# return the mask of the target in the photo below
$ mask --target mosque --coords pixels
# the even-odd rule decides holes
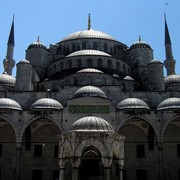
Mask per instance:
[[[7,54],[3,62],[5,71],[0,75],[0,180],[153,180],[180,180],[180,75],[175,74],[175,60],[173,56],[171,40],[166,18],[165,22],[165,61],[154,60],[152,46],[140,39],[129,47],[108,34],[91,28],[91,18],[89,14],[87,29],[75,32],[54,44],[50,44],[48,48],[38,39],[27,47],[25,59],[20,60],[17,64],[13,58],[15,44],[14,39],[14,19],[12,24],[7,45]],[[16,77],[12,77],[12,70],[16,64]],[[164,78],[164,65],[167,73]]]

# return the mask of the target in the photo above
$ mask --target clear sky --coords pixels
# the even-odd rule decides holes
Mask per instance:
[[[154,51],[154,59],[157,59],[163,62],[165,58],[164,43],[164,11],[166,15],[172,43],[173,54],[176,61],[176,73],[180,75],[180,0],[0,0],[0,61],[1,59],[0,68],[0,73],[4,72],[2,62],[6,55],[7,42],[12,21],[13,14],[15,14],[15,48],[14,57],[16,63],[25,58],[25,51],[32,42],[36,41],[38,36],[40,36],[40,41],[44,43],[47,47],[51,44],[58,42],[71,33],[81,30],[87,29],[87,25],[88,13],[91,13],[92,29],[105,32],[121,42],[129,46],[133,43],[138,40],[139,35],[141,35],[141,39],[149,44]],[[13,73],[15,77],[16,68],[15,66]]]

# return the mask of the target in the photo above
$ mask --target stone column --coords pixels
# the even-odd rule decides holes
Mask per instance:
[[[110,180],[110,167],[104,167],[104,180]]]
[[[163,176],[163,168],[164,170],[163,165],[163,143],[162,142],[158,142],[158,153],[159,167],[159,180],[163,180],[164,179]]]
[[[103,157],[102,158],[102,163],[104,167],[104,180],[110,180],[110,167],[112,162],[112,158],[110,157],[105,157],[107,158]]]
[[[71,160],[72,168],[72,180],[78,180],[79,178],[79,167],[81,162],[81,158],[77,157],[73,157]]]
[[[73,167],[72,170],[72,180],[78,180],[79,176],[79,167]]]
[[[60,159],[59,163],[60,169],[59,176],[59,180],[64,180],[65,178],[65,169],[66,161],[62,159]]]
[[[16,145],[16,180],[20,180],[20,179],[21,173],[20,175],[21,169],[21,155],[22,143],[20,142],[19,141]]]
[[[117,160],[117,162],[119,169],[119,180],[123,180],[123,172],[124,160],[122,158],[121,160]]]

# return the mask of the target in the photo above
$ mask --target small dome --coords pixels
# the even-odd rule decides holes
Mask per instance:
[[[169,98],[167,99],[166,99],[159,104],[157,108],[159,110],[174,109],[179,109],[180,107],[180,98]]]
[[[141,39],[139,36],[139,40],[131,45],[130,48],[131,50],[137,48],[147,48],[151,49],[150,45],[145,42],[146,41],[141,41]]]
[[[102,74],[103,72],[97,69],[93,68],[86,68],[82,69],[76,72],[79,73],[98,73]]]
[[[121,109],[128,110],[134,109],[139,110],[137,109],[141,110],[143,109],[150,110],[149,106],[143,101],[141,99],[135,98],[128,98],[126,99],[121,101],[117,106],[118,109]]]
[[[38,100],[33,103],[30,108],[33,109],[52,109],[59,110],[63,109],[63,106],[56,100],[49,98],[42,98]]]
[[[5,73],[4,74],[0,74],[0,86],[9,86],[14,87],[16,82],[16,78],[12,77],[12,76]]]
[[[71,131],[82,132],[90,132],[88,131],[95,132],[93,131],[100,132],[114,132],[114,131],[110,123],[109,123],[103,119],[99,117],[91,116],[86,116],[88,117],[84,117],[80,119],[73,123],[71,127]]]
[[[96,97],[100,97],[107,98],[107,97],[103,91],[101,89],[94,86],[92,86],[88,85],[90,86],[85,86],[77,90],[74,94],[74,96],[75,98],[80,97],[85,97],[89,96]]]
[[[28,60],[24,59],[20,61],[19,60],[18,64],[30,64],[30,62]]]
[[[148,65],[151,64],[163,64],[161,61],[157,60],[151,60]]]
[[[125,76],[123,80],[131,81],[135,81],[134,80],[133,78],[129,76]]]
[[[40,42],[39,38],[39,36],[37,41],[32,43],[32,44],[29,45],[28,50],[32,48],[40,48],[47,49],[47,48],[44,44]]]
[[[0,107],[1,111],[3,108],[3,110],[5,109],[18,110],[22,110],[22,108],[19,104],[19,102],[18,104],[15,100],[7,98],[0,98]]]
[[[98,31],[91,29],[88,30],[78,31],[71,34],[64,38],[61,42],[64,41],[79,39],[89,38],[102,39],[111,40],[115,41],[115,39],[109,35],[103,32]]]
[[[180,84],[180,75],[170,75],[166,77],[165,78],[164,80],[166,85],[173,84]]]
[[[66,56],[66,59],[68,57],[83,56],[106,56],[111,57],[111,55],[109,55],[109,54],[102,51],[89,49],[85,49],[87,50],[80,50],[72,53]]]

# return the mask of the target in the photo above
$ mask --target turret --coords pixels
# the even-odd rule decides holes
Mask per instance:
[[[176,61],[174,59],[172,51],[172,47],[171,40],[169,32],[167,23],[166,19],[166,15],[165,17],[165,44],[166,60],[164,62],[166,70],[167,70],[167,76],[172,75],[176,74],[175,73],[175,65]]]
[[[16,78],[16,82],[15,89],[19,91],[32,91],[33,89],[33,68],[29,61],[27,60],[22,60],[18,63],[17,64],[17,69]]]
[[[148,85],[150,90],[155,91],[163,91],[165,90],[164,79],[163,69],[163,65],[160,61],[156,60],[152,60],[147,66],[148,74]]]
[[[142,79],[141,77],[144,72],[146,71],[146,67],[148,64],[153,58],[153,51],[149,44],[148,44],[140,39],[142,38],[140,37],[139,36],[139,40],[130,46],[130,55],[129,62],[131,66],[132,70],[132,76],[136,78],[134,79]]]
[[[7,73],[8,75],[12,75],[12,70],[15,64],[15,60],[13,59],[14,49],[15,44],[14,37],[14,16],[13,19],[11,28],[8,41],[7,46],[7,52],[6,57],[3,62],[4,66],[4,73]]]
[[[48,52],[47,48],[44,44],[40,42],[39,37],[38,37],[37,41],[29,45],[28,49],[26,51],[26,59],[28,59],[32,66],[36,69],[42,79],[43,75],[44,77],[45,70],[48,64],[49,64],[48,61]]]

